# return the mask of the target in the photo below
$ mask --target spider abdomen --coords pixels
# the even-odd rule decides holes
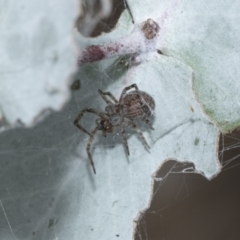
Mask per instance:
[[[141,119],[139,120],[145,119],[153,114],[153,112],[155,108],[155,103],[153,99],[150,95],[145,92],[141,91],[132,91],[125,95],[123,101],[123,107],[124,115],[131,119]]]

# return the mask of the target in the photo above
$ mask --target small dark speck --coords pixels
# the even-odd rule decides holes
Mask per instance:
[[[53,219],[49,219],[48,229],[49,228],[51,228],[54,224],[54,217]]]
[[[81,83],[80,85],[80,80],[78,80],[80,79],[76,80],[72,83],[71,88],[72,90],[76,90],[80,89]]]
[[[36,232],[32,232],[32,235],[35,236],[36,234]]]
[[[119,237],[121,235],[117,234],[116,237]]]
[[[91,228],[91,232],[92,231],[95,229]]]
[[[58,58],[58,54],[57,51],[54,51],[52,55],[52,63],[56,63],[57,62],[59,57]]]
[[[197,146],[199,142],[199,138],[196,138],[194,142],[194,145]]]

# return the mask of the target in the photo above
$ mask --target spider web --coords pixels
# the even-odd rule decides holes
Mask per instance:
[[[74,205],[77,210],[81,204],[81,192],[77,197],[71,198],[71,190],[78,187],[79,174],[82,170],[79,166],[80,162],[84,163],[88,172],[92,175],[92,170],[86,157],[80,156],[75,152],[79,147],[79,141],[83,140],[84,144],[80,148],[85,148],[87,138],[81,132],[77,132],[72,123],[74,118],[78,112],[72,105],[79,104],[75,92],[71,103],[60,113],[54,113],[42,123],[33,129],[20,129],[7,132],[1,134],[1,204],[1,239],[42,239],[60,239],[64,238],[58,226],[61,221],[58,216],[64,214],[69,215],[66,204]],[[189,163],[180,164],[170,160],[170,167],[163,166],[153,179],[160,185],[154,186],[153,195],[155,203],[146,213],[142,212],[137,220],[138,225],[136,230],[135,239],[167,239],[173,232],[173,223],[179,224],[175,219],[174,212],[179,212],[177,206],[193,198],[192,202],[196,202],[195,195],[199,192],[204,194],[209,182],[200,175],[195,173],[194,166]],[[221,138],[220,143],[219,157],[224,167],[223,172],[230,172],[236,169],[238,172],[239,156],[239,135],[235,134],[227,136],[231,141]],[[108,141],[99,134],[94,144],[96,148],[105,148],[106,155],[112,150],[108,148],[119,143],[108,143],[116,138],[116,135],[108,137]],[[178,235],[174,238],[179,240],[179,232],[186,232],[187,236],[191,236],[189,226],[181,226],[176,231]],[[181,222],[189,216],[186,211],[176,219]],[[224,160],[226,154],[232,150],[236,151],[235,155],[228,157]],[[68,157],[70,152],[77,156],[75,160]],[[228,203],[227,207],[232,206],[235,212],[239,207]],[[231,228],[231,236],[239,230]],[[200,210],[204,208],[204,201],[201,206],[197,205]],[[222,182],[219,187],[224,188],[226,183]],[[122,237],[121,232],[116,232],[116,236]],[[89,231],[94,231],[94,227],[89,226]],[[70,232],[74,233],[76,230],[70,227]],[[184,210],[191,209],[189,204]],[[226,223],[223,229],[228,230]],[[223,180],[227,182],[227,175]],[[130,148],[138,148],[131,145]],[[222,199],[222,194],[218,198]],[[68,127],[64,127],[67,123]],[[140,143],[138,147],[142,147]],[[220,177],[221,173],[216,179]]]
[[[209,181],[195,171],[194,165],[190,163],[181,163],[171,160],[166,163],[158,170],[153,178],[153,188],[150,206],[144,211],[139,213],[136,223],[135,240],[144,239],[207,239],[237,239],[240,235],[238,224],[240,210],[238,206],[240,195],[238,184],[239,176],[240,146],[240,133],[238,131],[220,137],[218,155],[223,167],[222,172],[213,180]],[[225,222],[226,218],[228,218],[229,222]]]
[[[167,162],[152,178],[158,185],[154,183],[153,190],[153,202],[147,211],[139,213],[139,217],[129,206],[135,205],[135,188],[126,189],[126,185],[132,185],[139,169],[130,165],[139,164],[145,161],[145,149],[133,130],[127,132],[131,155],[136,155],[135,159],[127,158],[121,138],[117,133],[111,134],[104,138],[100,132],[96,135],[92,148],[92,153],[97,166],[97,175],[94,176],[85,151],[88,136],[78,130],[73,124],[74,119],[84,107],[90,107],[104,111],[105,103],[97,93],[98,89],[106,90],[113,84],[112,93],[118,99],[122,89],[130,83],[132,73],[129,69],[136,64],[131,55],[115,59],[110,63],[95,64],[87,66],[76,75],[76,79],[80,80],[81,86],[80,90],[74,91],[70,103],[59,113],[53,113],[44,121],[32,129],[16,129],[0,134],[1,177],[0,202],[1,215],[0,222],[0,239],[30,239],[60,240],[65,239],[95,239],[94,231],[99,234],[97,239],[108,239],[104,234],[110,232],[111,239],[129,239],[126,232],[133,231],[133,218],[130,222],[119,221],[120,217],[126,213],[133,211],[137,225],[134,239],[168,239],[175,218],[167,212],[177,206],[179,202],[186,202],[197,193],[196,187],[201,193],[209,182],[196,170],[193,164],[184,162],[180,164],[174,160]],[[237,168],[239,153],[239,136],[235,134],[229,136],[233,141],[229,143],[224,137],[219,140],[222,147],[219,151],[220,160],[226,172]],[[86,114],[80,123],[87,129],[92,129],[95,125],[95,116]],[[179,219],[179,231],[191,236],[189,228],[184,229],[180,223],[187,217],[186,211]],[[152,133],[144,127],[144,124],[138,123],[148,141],[159,129]],[[238,150],[237,155],[224,159],[224,155],[229,151],[234,149]],[[165,126],[171,124],[171,119],[166,116],[162,116],[161,125]],[[142,207],[138,211],[146,208],[146,199],[150,199],[149,192],[143,192],[146,198],[142,200]],[[118,193],[106,192],[110,185],[114,189],[118,189]],[[151,149],[151,155],[155,158],[159,158],[158,153]],[[147,167],[157,170],[154,164],[149,161]],[[152,120],[154,128],[159,120],[154,116]],[[102,211],[104,202],[107,202],[108,210]],[[113,175],[117,172],[112,172],[115,168],[120,174],[115,179]],[[126,173],[132,176],[132,180],[125,180]],[[113,215],[112,222],[108,221],[107,215]],[[183,122],[185,130],[192,126]],[[149,220],[149,216],[155,216],[157,221]],[[109,31],[109,26],[101,22],[105,29]],[[112,209],[119,204],[117,213]],[[83,223],[85,228],[83,233],[80,227]],[[117,79],[122,79],[119,85]],[[193,179],[199,179],[196,184]],[[87,202],[83,201],[87,195]],[[144,186],[142,190],[149,189]],[[118,163],[123,161],[125,165]],[[100,205],[98,199],[102,199]],[[183,148],[187,150],[188,145]],[[140,186],[141,181],[137,180]],[[179,65],[176,60],[175,65]]]

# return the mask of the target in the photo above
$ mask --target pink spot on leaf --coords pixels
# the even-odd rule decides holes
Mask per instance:
[[[101,60],[104,58],[105,58],[105,54],[103,50],[98,46],[97,45],[93,45],[89,47],[82,52],[82,56],[79,59],[78,63],[80,66],[84,64],[93,62]]]

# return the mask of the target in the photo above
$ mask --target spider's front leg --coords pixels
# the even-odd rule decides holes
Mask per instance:
[[[88,112],[98,115],[98,116],[108,118],[108,116],[106,114],[102,113],[95,109],[90,108],[86,108],[82,110],[78,115],[74,121],[74,125],[80,129],[82,131],[88,134],[88,135],[92,136],[92,134],[90,133],[78,123],[82,117],[83,117],[86,112]]]
[[[82,117],[83,117],[85,113],[89,111],[89,108],[86,108],[82,110],[75,119],[74,121],[74,125],[80,129],[82,131],[91,136],[91,133],[90,133],[78,123]]]
[[[124,129],[121,131],[122,135],[122,139],[125,147],[128,155],[130,155],[128,144],[125,131]]]
[[[103,119],[99,118],[101,119],[96,119],[96,121],[95,121],[97,126],[99,126],[99,129],[97,130],[102,130],[102,133],[105,138],[106,136],[106,131],[100,127],[101,125],[101,120]]]
[[[118,104],[118,102],[116,98],[109,92],[103,92],[99,89],[98,91],[100,95],[103,99],[108,105],[110,104],[111,106],[112,102],[111,102],[105,97],[108,96],[113,100],[115,104]]]
[[[94,136],[98,129],[98,125],[91,133],[91,135],[88,142],[86,150],[91,164],[95,175],[96,173],[96,172],[94,164],[91,153],[90,151],[91,147],[94,137]]]

